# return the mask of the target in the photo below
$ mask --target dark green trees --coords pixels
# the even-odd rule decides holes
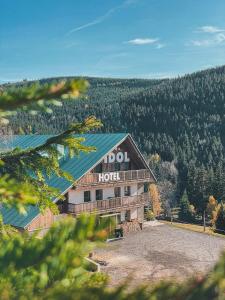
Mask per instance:
[[[180,201],[180,208],[179,215],[179,219],[186,222],[193,222],[194,220],[194,209],[192,208],[188,199],[188,196],[186,190],[185,190],[182,197]]]
[[[153,80],[89,78],[90,87],[86,101],[80,101],[73,102],[69,100],[65,101],[61,107],[53,106],[49,103],[49,108],[53,109],[53,114],[49,115],[48,110],[34,116],[22,111],[11,119],[11,124],[15,133],[22,129],[26,133],[57,133],[67,128],[68,123],[79,121],[92,114],[100,117],[104,124],[103,131],[108,132],[130,132],[147,156],[158,153],[163,161],[175,161],[179,172],[178,185],[178,200],[186,187],[191,202],[196,206],[200,214],[203,207],[199,203],[205,205],[205,193],[203,185],[200,191],[196,184],[199,180],[200,172],[205,175],[200,178],[202,183],[206,182],[209,173],[211,173],[210,185],[206,183],[212,190],[206,196],[213,195],[219,200],[225,193],[224,175],[225,165],[225,131],[224,112],[225,86],[224,81],[225,67],[221,67],[196,73],[175,79],[167,80]],[[192,171],[195,173],[193,179],[187,174]],[[52,81],[53,79],[40,81],[41,84]]]

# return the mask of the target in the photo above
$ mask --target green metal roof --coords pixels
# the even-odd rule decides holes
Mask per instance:
[[[72,158],[60,159],[60,165],[63,170],[69,173],[77,180],[80,178],[102,159],[102,158],[126,138],[129,135],[125,133],[117,133],[115,134],[91,134],[75,135],[75,137],[84,137],[85,141],[83,144],[96,147],[96,151],[88,153],[80,153],[80,155]],[[1,208],[0,211],[3,216],[3,220],[5,224],[10,224],[14,226],[23,228],[27,226],[39,213],[39,209],[34,206],[29,206],[27,211],[27,215],[20,215],[15,209]],[[19,135],[11,137],[8,141],[7,146],[0,142],[0,148],[11,148],[19,147],[25,149],[31,147],[35,147],[44,143],[51,135]],[[69,189],[72,183],[63,178],[53,175],[51,178],[47,179],[47,184],[58,189],[62,194],[68,189]]]
[[[3,217],[3,221],[5,224],[9,224],[19,228],[25,228],[39,213],[39,208],[36,206],[29,206],[26,208],[27,212],[25,215],[21,214],[20,214],[18,210],[14,208],[9,208],[3,207],[0,209],[0,213],[1,213]]]

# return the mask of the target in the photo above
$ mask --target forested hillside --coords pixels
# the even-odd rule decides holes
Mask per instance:
[[[50,116],[46,113],[36,116],[28,115],[21,113],[13,117],[12,126],[15,133],[22,130],[27,133],[56,133],[66,128],[69,123],[82,119],[86,116],[93,114],[100,118],[104,125],[103,132],[128,132],[132,134],[146,156],[150,158],[152,154],[158,153],[163,161],[173,162],[179,172],[179,176],[175,179],[177,200],[186,187],[190,199],[200,212],[204,207],[208,196],[212,194],[219,200],[225,198],[225,91],[225,66],[173,79],[159,80],[119,79],[87,78],[90,84],[87,100],[80,100],[76,103],[68,101],[61,107],[54,108],[54,114]],[[157,173],[159,168],[154,164],[152,166]]]

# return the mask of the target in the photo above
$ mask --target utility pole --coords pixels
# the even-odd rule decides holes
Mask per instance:
[[[203,220],[204,232],[206,231],[206,223],[205,214],[205,210],[204,208],[203,215]]]

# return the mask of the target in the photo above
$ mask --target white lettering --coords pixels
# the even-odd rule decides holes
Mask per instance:
[[[119,181],[120,179],[119,172],[112,172],[108,173],[99,173],[98,181],[101,182],[115,181]]]
[[[113,152],[109,154],[108,161],[109,163],[113,163],[115,160],[115,154]]]
[[[104,176],[104,181],[107,181],[105,182],[109,181],[110,175],[111,174],[106,173]]]
[[[99,182],[104,182],[104,174],[101,174],[100,172],[99,177]]]
[[[124,162],[129,162],[130,160],[128,157],[127,152],[125,152],[124,155]]]
[[[111,153],[107,156],[104,158],[104,163],[112,163],[116,161],[116,162],[120,163],[125,162],[129,162],[130,160],[128,156],[128,153],[126,152],[122,153],[124,152],[117,152],[116,154],[112,152],[113,153]]]
[[[118,152],[116,155],[116,159],[118,163],[122,163],[124,159],[124,156],[122,152]]]

